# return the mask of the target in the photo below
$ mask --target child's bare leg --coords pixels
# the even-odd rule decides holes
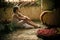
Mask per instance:
[[[25,22],[30,25],[34,26],[36,28],[40,27],[37,25],[37,24],[30,20],[26,20]]]

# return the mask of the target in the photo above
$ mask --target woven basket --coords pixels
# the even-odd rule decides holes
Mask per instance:
[[[40,16],[40,21],[41,19],[42,23],[49,25],[54,25],[59,26],[60,24],[60,15],[58,13],[51,11],[43,11]]]

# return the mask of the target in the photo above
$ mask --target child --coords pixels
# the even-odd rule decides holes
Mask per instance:
[[[14,14],[13,15],[13,22],[14,20],[15,24],[18,24],[16,25],[22,27],[26,28],[39,28],[39,25],[38,25],[32,21],[31,20],[30,18],[26,16],[21,13],[19,7],[17,6],[16,5],[13,9]],[[33,27],[33,26],[34,26],[35,27]]]

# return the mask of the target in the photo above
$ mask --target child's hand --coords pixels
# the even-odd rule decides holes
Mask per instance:
[[[27,19],[24,20],[31,20],[29,17],[25,16],[23,17]]]
[[[24,17],[20,18],[23,20],[26,20],[26,18]]]
[[[17,23],[22,23],[24,21],[22,20]]]

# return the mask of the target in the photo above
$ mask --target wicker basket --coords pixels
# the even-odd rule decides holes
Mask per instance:
[[[40,21],[41,19],[42,23],[49,25],[54,25],[59,26],[60,24],[60,14],[56,12],[50,11],[43,11],[40,16]]]

